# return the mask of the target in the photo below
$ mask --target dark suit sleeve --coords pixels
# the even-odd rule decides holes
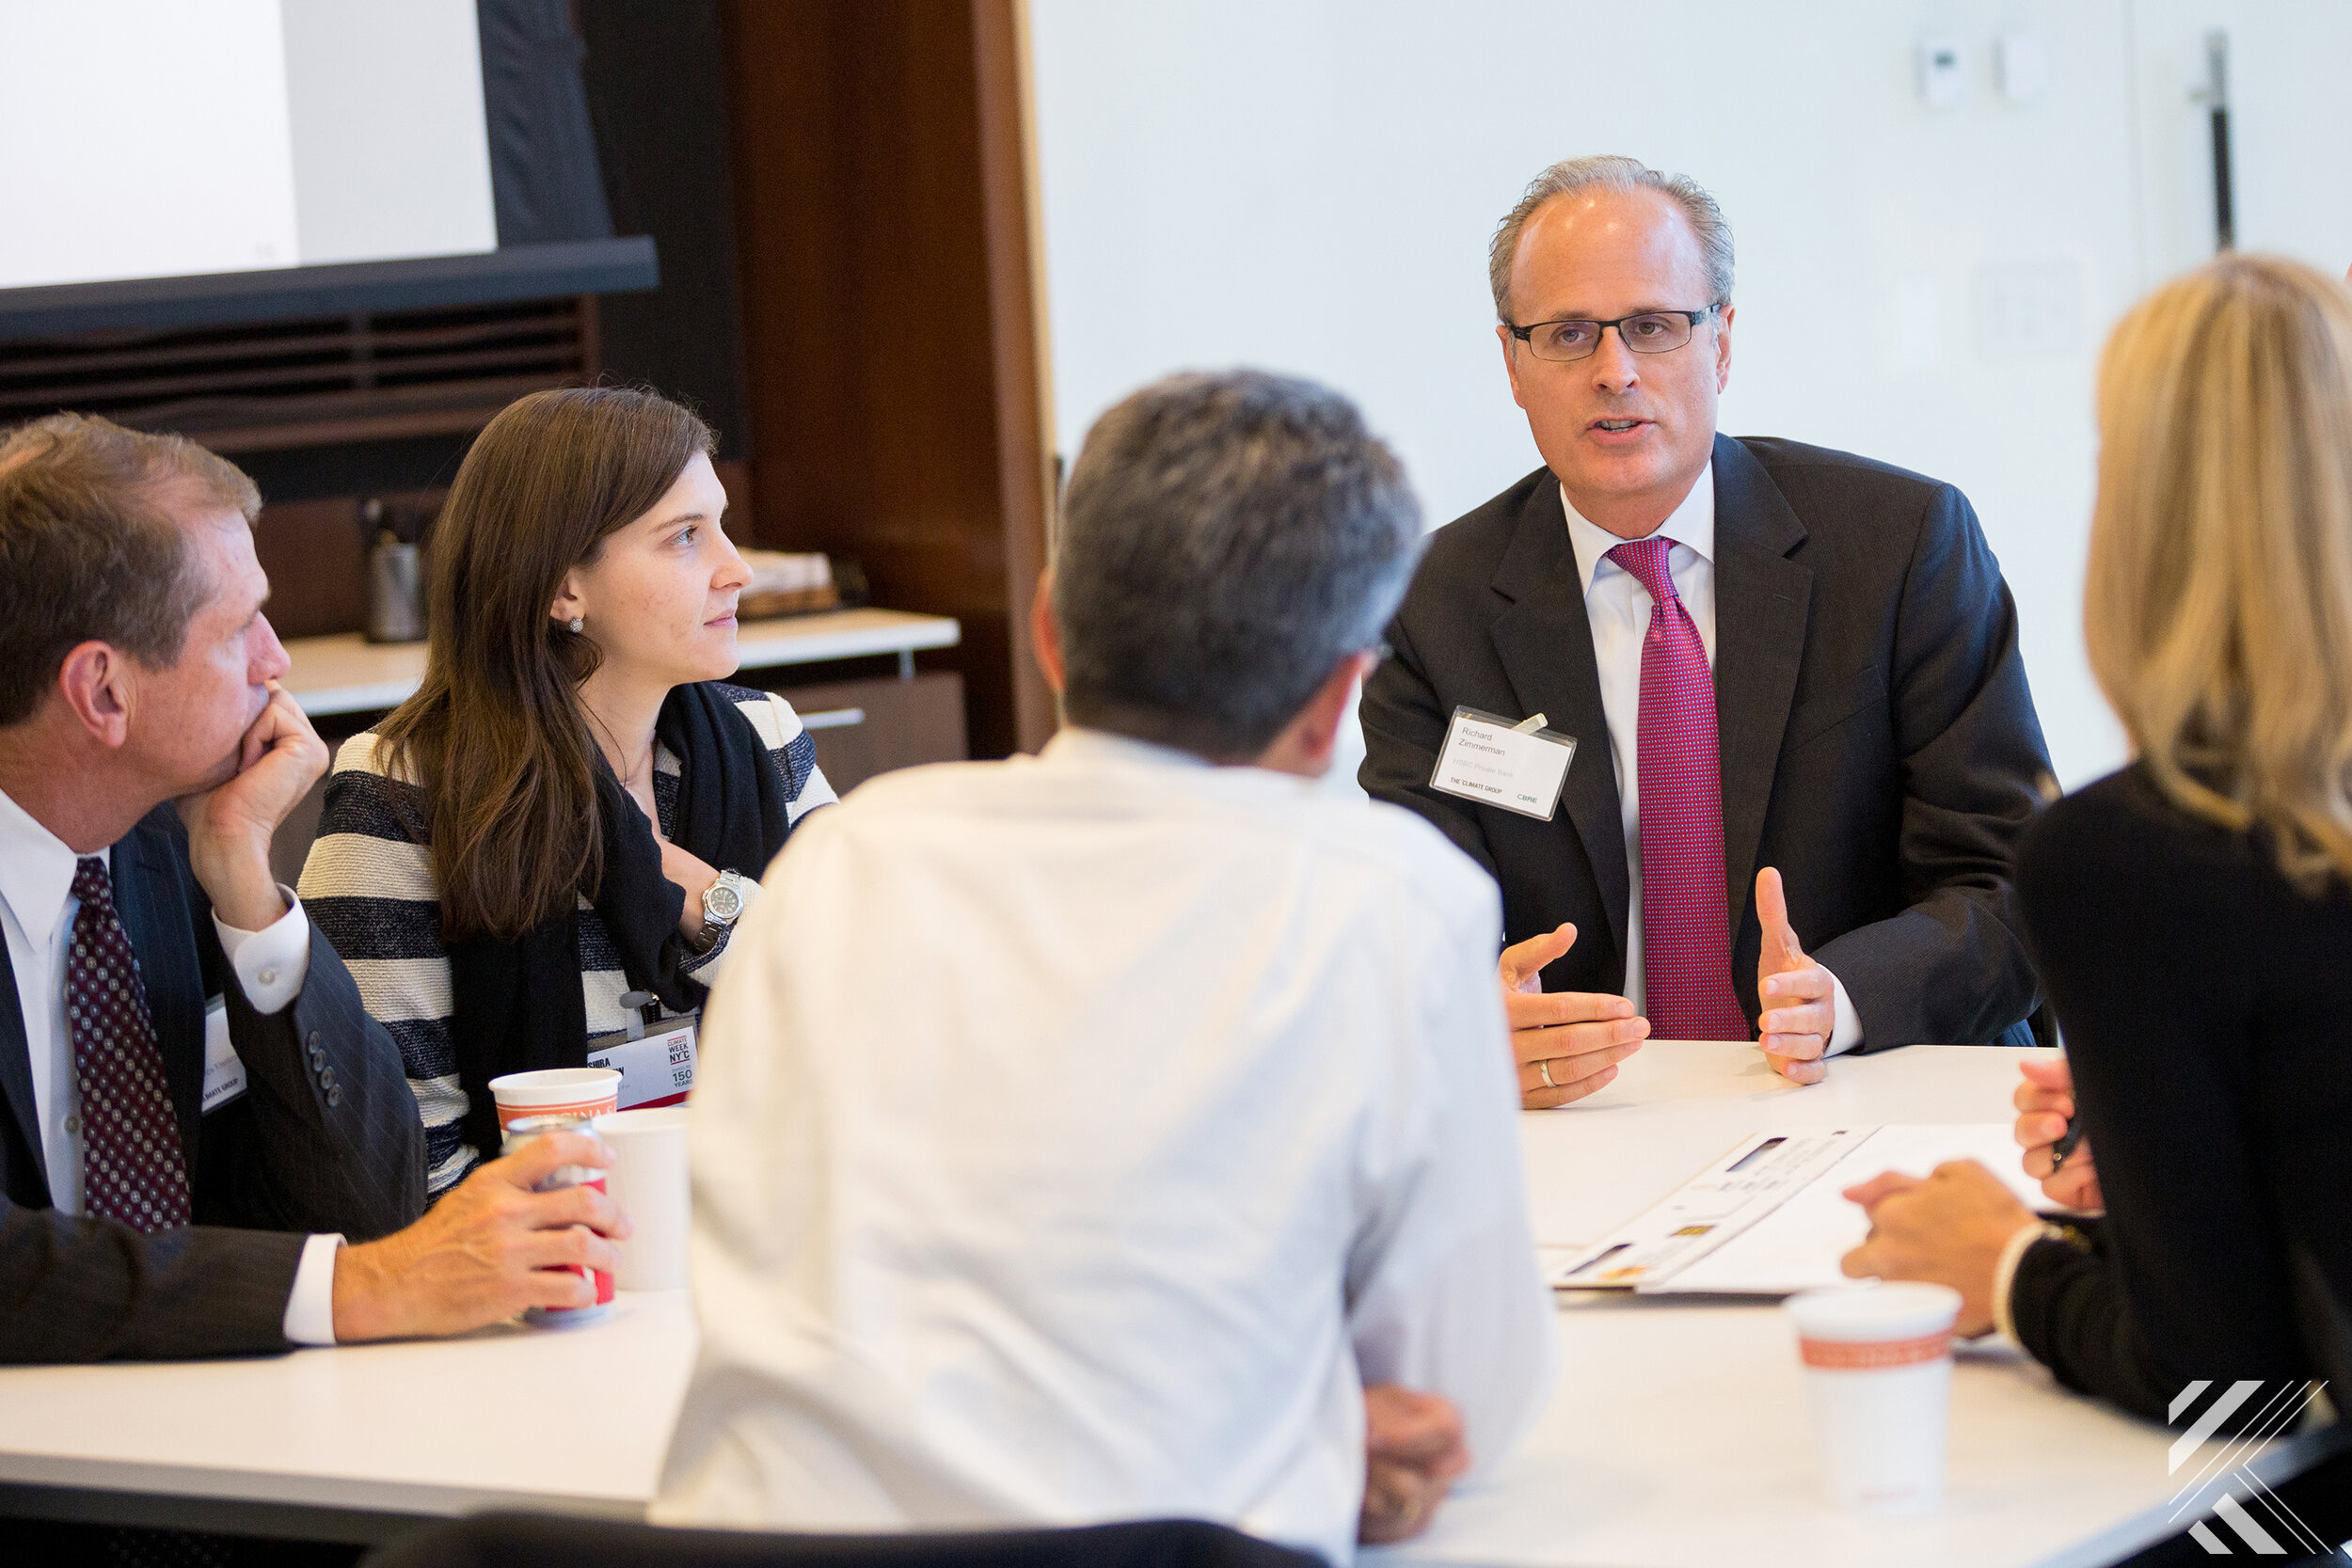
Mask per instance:
[[[198,1227],[144,1236],[120,1224],[17,1207],[0,1196],[0,1363],[66,1363],[118,1359],[195,1358],[285,1352],[283,1318],[307,1238],[300,1235]]]
[[[1454,711],[1439,698],[1400,614],[1388,630],[1389,655],[1367,680],[1358,707],[1367,752],[1359,771],[1359,783],[1372,799],[1402,805],[1424,817],[1493,876],[1496,872],[1495,860],[1470,804],[1428,786]]]
[[[2036,981],[2017,927],[2011,870],[2015,847],[2038,805],[2048,764],[2018,644],[2016,608],[1971,508],[1957,488],[1941,485],[1929,501],[1902,589],[1895,635],[1890,694],[1901,804],[1899,854],[1905,908],[1890,918],[1860,926],[1820,945],[1813,955],[1843,983],[1860,1019],[1864,1049],[1921,1042],[1968,1043],[1994,1039],[2038,1005]]]
[[[421,1215],[424,1206],[423,1132],[396,1043],[366,1012],[350,974],[323,935],[313,927],[307,974],[297,999],[273,1016],[254,1011],[232,973],[225,982],[230,1040],[247,1072],[246,1104],[223,1110],[250,1118],[232,1161],[228,1214],[232,1223],[272,1229],[341,1232],[354,1242],[373,1240],[404,1227]]]

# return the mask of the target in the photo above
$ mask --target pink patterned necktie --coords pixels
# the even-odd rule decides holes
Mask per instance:
[[[1647,1016],[1653,1038],[1745,1041],[1753,1037],[1731,980],[1715,690],[1703,641],[1669,575],[1670,539],[1655,537],[1613,546],[1608,557],[1641,582],[1654,602],[1643,646],[1638,741],[1639,834],[1642,864],[1642,916]]]
[[[65,995],[78,1083],[84,1148],[84,1212],[151,1232],[189,1224],[191,1213],[188,1176],[181,1137],[137,960],[112,901],[110,876],[103,857],[80,857],[71,891],[80,902],[67,956]]]

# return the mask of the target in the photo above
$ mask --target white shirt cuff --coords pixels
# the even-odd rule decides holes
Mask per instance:
[[[280,1011],[299,995],[307,974],[310,932],[307,917],[293,891],[279,883],[278,890],[288,904],[287,912],[263,930],[252,933],[214,919],[222,949],[236,973],[246,997],[256,1012],[265,1016]]]
[[[1998,1259],[1993,1285],[1993,1307],[1995,1329],[2002,1337],[2021,1345],[2015,1333],[2010,1300],[2015,1275],[2025,1253],[2036,1242],[2050,1234],[2052,1228],[2045,1223],[2038,1220],[2019,1228],[2008,1241]]]
[[[1825,1047],[1824,1055],[1836,1055],[1846,1052],[1862,1043],[1862,1030],[1860,1021],[1842,982],[1832,973],[1835,1006],[1835,1022],[1832,1034]]]
[[[332,1345],[337,1343],[333,1327],[333,1286],[335,1259],[345,1239],[339,1233],[311,1234],[307,1241],[284,1314],[282,1332],[287,1339],[298,1345]]]

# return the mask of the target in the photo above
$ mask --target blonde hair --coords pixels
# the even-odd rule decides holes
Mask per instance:
[[[2086,593],[2086,634],[2092,671],[2157,786],[2182,809],[2234,831],[2266,829],[2284,876],[2312,895],[2332,879],[2352,882],[2352,291],[2293,261],[2233,255],[2162,287],[2125,317],[2107,343],[2099,376],[2100,464]]]

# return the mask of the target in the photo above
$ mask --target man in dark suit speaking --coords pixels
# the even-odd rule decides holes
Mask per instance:
[[[1732,246],[1721,212],[1699,186],[1624,158],[1592,157],[1548,168],[1497,230],[1489,264],[1507,375],[1547,466],[1436,533],[1361,702],[1367,792],[1418,810],[1497,876],[1509,945],[1502,959],[1525,1103],[1552,1106],[1595,1091],[1643,1038],[1756,1038],[1775,1069],[1796,1082],[1819,1081],[1830,1054],[1925,1041],[2027,1043],[2037,988],[2016,931],[2010,862],[2049,766],[2017,645],[2015,608],[1967,501],[1954,487],[1839,451],[1716,434],[1717,401],[1730,372]],[[1576,739],[1555,807],[1536,786],[1513,808],[1461,786],[1457,707]],[[1541,746],[1510,740],[1542,781]]]
[[[395,1044],[365,1013],[350,974],[269,870],[270,834],[326,766],[326,748],[277,680],[288,660],[261,609],[268,590],[249,532],[260,501],[246,475],[190,443],[59,415],[0,437],[0,922],[8,958],[0,1005],[0,1362],[252,1354],[343,1339],[463,1331],[535,1305],[578,1305],[585,1284],[552,1265],[613,1261],[609,1243],[577,1226],[627,1233],[600,1192],[528,1190],[559,1161],[606,1163],[586,1139],[550,1139],[485,1169],[423,1218],[422,1127]]]

